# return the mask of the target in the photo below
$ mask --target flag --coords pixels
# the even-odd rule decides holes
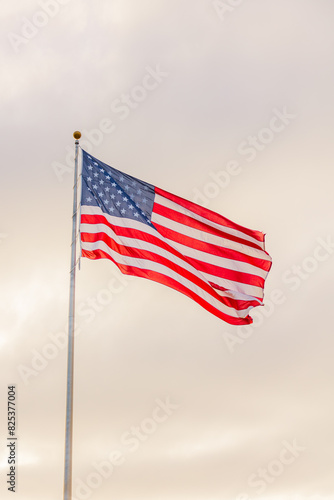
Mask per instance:
[[[210,210],[115,169],[83,151],[82,167],[81,214],[80,226],[81,255],[90,259],[107,258],[114,262],[122,273],[150,279],[175,289],[191,298],[208,311],[230,324],[241,325],[253,323],[248,311],[263,303],[264,283],[271,266],[271,258],[265,250],[263,233],[245,228]]]

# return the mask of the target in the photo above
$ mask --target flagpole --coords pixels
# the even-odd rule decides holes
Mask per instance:
[[[65,456],[64,481],[64,500],[71,500],[72,496],[72,453],[73,431],[73,373],[74,351],[74,334],[75,312],[75,285],[76,263],[76,248],[77,226],[77,196],[78,172],[79,140],[82,134],[77,131],[72,134],[75,139],[75,152],[74,185],[72,225],[71,259],[70,282],[69,312],[68,343],[67,379],[66,414]]]

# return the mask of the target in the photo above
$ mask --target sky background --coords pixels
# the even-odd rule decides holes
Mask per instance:
[[[0,374],[0,497],[13,498],[7,487],[7,385],[17,384],[17,500],[54,500],[62,498],[64,451],[66,363],[65,335],[67,328],[72,202],[74,130],[82,131],[82,146],[107,164],[183,197],[202,204],[244,226],[266,232],[266,248],[274,261],[265,287],[265,307],[251,311],[255,323],[247,329],[226,324],[183,295],[162,285],[138,278],[124,278],[111,262],[83,259],[77,279],[77,334],[75,344],[73,495],[78,500],[333,500],[334,433],[333,428],[333,358],[332,285],[334,260],[333,197],[333,154],[334,6],[332,0],[181,0],[65,1],[3,0],[1,7],[1,190],[2,212],[0,228],[1,281]]]

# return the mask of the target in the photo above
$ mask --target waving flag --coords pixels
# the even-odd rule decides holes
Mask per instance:
[[[82,151],[83,157],[81,209],[81,220],[80,227],[82,256],[92,259],[106,258],[112,260],[122,273],[146,278],[161,283],[177,290],[190,297],[211,313],[231,324],[238,325],[248,324],[252,322],[249,312],[252,308],[262,304],[265,279],[271,267],[271,259],[264,247],[264,234],[238,225],[216,213],[117,170]]]

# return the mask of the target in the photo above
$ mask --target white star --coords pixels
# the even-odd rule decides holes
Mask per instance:
[[[139,216],[138,212],[135,212],[134,215],[135,217],[139,217]]]
[[[92,200],[92,198],[91,197],[87,197],[86,200],[87,202],[91,202]]]
[[[110,203],[108,202],[110,201],[106,200],[104,201],[105,205],[108,205]]]
[[[104,183],[104,181],[102,179],[99,181],[100,185],[103,185]]]
[[[138,189],[137,192],[138,196],[139,195],[142,193],[141,189]]]
[[[111,196],[111,199],[114,199],[115,197],[115,195],[113,193]]]
[[[123,197],[123,201],[127,202],[129,200],[125,197]]]
[[[91,177],[87,177],[87,179],[89,182],[93,179]]]
[[[102,197],[103,196],[103,192],[98,193],[99,196]]]
[[[94,177],[98,177],[98,173],[94,173]]]
[[[122,210],[121,210],[122,215],[123,214],[127,211],[123,208]]]
[[[105,171],[102,169],[100,169],[100,172],[103,173]]]
[[[143,198],[142,201],[145,205],[147,203],[147,199],[145,198]]]
[[[120,206],[121,204],[118,200],[116,203],[116,206]]]
[[[93,168],[90,164],[88,167],[89,170],[92,170]],[[90,157],[89,156],[89,158],[90,158]]]
[[[114,181],[111,185],[112,187],[116,187],[116,183]]]
[[[95,183],[93,186],[94,189],[97,189],[98,187]]]
[[[129,185],[126,185],[125,188],[125,190],[128,190],[129,189]]]
[[[128,208],[131,210],[135,209],[134,208],[134,206],[130,205],[128,205]]]
[[[107,178],[105,179],[110,180],[110,176],[109,175],[105,177]]]
[[[115,209],[112,207],[110,207],[110,212],[114,212]]]
[[[107,187],[105,188],[106,192],[109,192],[111,190],[109,189],[111,188]]]
[[[132,186],[134,186],[136,185],[135,181],[132,181],[131,185],[132,183]]]
[[[86,156],[90,159],[93,159],[88,155]]]
[[[122,194],[122,190],[117,190],[118,195],[119,194]]]
[[[125,180],[123,176],[122,177],[121,175],[119,180],[122,182]]]
[[[97,162],[93,162],[94,164],[94,165],[98,166],[98,163]]]

